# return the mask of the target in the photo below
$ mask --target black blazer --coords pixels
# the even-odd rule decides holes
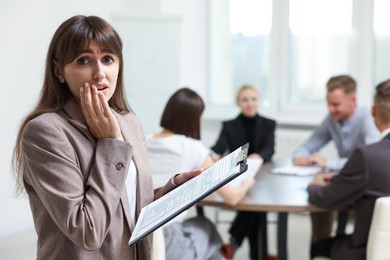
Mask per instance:
[[[230,152],[236,149],[249,141],[249,138],[247,138],[242,120],[238,117],[234,119],[229,121],[224,121],[223,124],[222,130],[216,143],[212,148],[213,151],[219,154],[223,155],[226,151]],[[258,153],[265,161],[269,161],[274,153],[275,135],[276,122],[273,120],[257,115],[256,115],[254,143],[250,143],[250,146],[253,146],[255,153]]]
[[[355,212],[355,226],[353,235],[338,237],[332,247],[331,256],[331,260],[346,259],[365,260],[366,252],[366,247],[375,201],[379,197],[386,196],[390,196],[390,162],[389,158],[390,150],[390,136],[386,136],[382,141],[356,149],[338,175],[331,179],[329,185],[324,186],[312,185],[308,187],[310,203],[325,208],[331,209],[341,207],[353,203],[353,208]]]

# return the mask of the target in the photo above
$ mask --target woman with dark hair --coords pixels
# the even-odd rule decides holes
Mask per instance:
[[[142,127],[128,105],[124,95],[122,43],[118,34],[107,22],[97,16],[74,16],[62,23],[53,36],[47,53],[45,75],[40,97],[36,106],[26,117],[20,127],[15,147],[13,160],[17,179],[17,191],[19,195],[24,189],[28,195],[38,239],[36,259],[83,259],[151,259],[151,235],[135,245],[127,246],[135,223],[142,207],[201,172],[196,171],[175,175],[163,187],[153,191],[151,179],[147,163],[147,153]]]
[[[162,115],[160,125],[163,129],[159,133],[147,135],[148,150],[149,162],[151,169],[153,181],[155,187],[159,186],[167,181],[171,177],[166,173],[173,172],[179,172],[185,169],[192,170],[202,168],[206,168],[214,162],[209,154],[210,150],[200,142],[200,119],[205,107],[202,98],[195,92],[188,88],[182,88],[175,92],[168,101]],[[221,259],[221,252],[222,241],[214,226],[208,219],[203,216],[199,216],[189,219],[183,220],[187,213],[185,212],[163,227],[167,259]],[[254,183],[254,179],[248,179],[242,182],[241,187],[234,187],[228,184],[218,190],[218,194],[225,200],[227,204],[234,205],[244,198],[247,193]]]

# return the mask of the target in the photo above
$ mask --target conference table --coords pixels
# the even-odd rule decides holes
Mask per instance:
[[[244,200],[234,207],[229,206],[223,202],[222,198],[216,194],[212,194],[197,204],[200,206],[210,206],[237,211],[249,211],[258,212],[261,218],[258,228],[257,241],[253,242],[260,246],[257,249],[257,259],[267,259],[268,255],[267,242],[267,212],[273,212],[277,213],[277,260],[288,260],[287,245],[287,235],[288,213],[293,212],[304,212],[321,211],[323,210],[308,203],[308,194],[306,188],[314,176],[304,176],[284,175],[272,173],[272,168],[283,166],[291,162],[291,160],[278,160],[263,164],[256,175],[256,183]]]

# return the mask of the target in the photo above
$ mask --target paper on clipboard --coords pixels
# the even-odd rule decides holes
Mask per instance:
[[[322,168],[318,166],[305,166],[287,165],[289,166],[280,167],[272,169],[271,172],[275,174],[287,175],[304,176],[309,176],[314,175],[321,172],[322,170]]]
[[[218,189],[247,170],[247,153],[249,144],[245,144],[206,169],[199,175],[191,179],[163,196],[144,207],[141,211],[130,239],[128,243],[131,245],[137,242],[190,207],[194,205],[199,201]]]

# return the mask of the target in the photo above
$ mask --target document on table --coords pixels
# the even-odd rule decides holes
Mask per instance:
[[[271,172],[275,174],[288,175],[303,176],[307,176],[314,175],[318,173],[322,172],[322,168],[318,166],[303,166],[290,165],[282,167],[272,169]]]
[[[128,244],[131,245],[139,241],[146,236],[178,215],[227,183],[246,171],[248,167],[247,162],[247,153],[249,144],[245,144],[206,169],[199,175],[191,179],[153,202],[142,208]]]
[[[231,185],[234,187],[239,187],[241,186],[243,181],[249,179],[253,179],[258,172],[260,168],[263,163],[263,159],[255,159],[249,158],[247,159],[248,169],[244,173],[240,175],[236,178],[229,182],[229,185]]]

